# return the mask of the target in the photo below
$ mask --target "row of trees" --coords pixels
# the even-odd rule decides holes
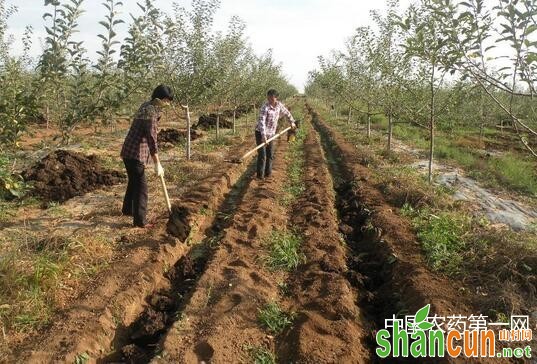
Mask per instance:
[[[12,55],[12,42],[7,25],[8,20],[18,9],[14,6],[7,6],[5,0],[0,0],[0,80],[3,86],[0,90],[0,144],[15,144],[29,122],[38,120],[59,125],[67,142],[74,128],[82,123],[99,122],[111,124],[117,116],[129,115],[158,83],[168,83],[177,93],[180,102],[194,108],[206,108],[210,105],[220,108],[235,108],[240,105],[259,104],[268,88],[275,87],[285,96],[296,92],[283,75],[279,66],[272,57],[270,50],[260,56],[255,54],[245,39],[245,23],[233,16],[226,32],[214,31],[213,22],[219,6],[219,0],[193,0],[190,10],[175,5],[172,14],[164,13],[149,0],[138,3],[139,13],[131,14],[128,26],[121,11],[123,3],[117,0],[103,0],[102,5],[108,14],[99,22],[101,46],[96,57],[90,57],[82,42],[77,40],[78,22],[84,11],[85,0],[45,0],[46,12],[43,16],[46,33],[42,55],[36,60],[31,59],[29,52],[32,45],[32,29],[28,27],[24,39],[24,52],[20,55]],[[125,39],[118,39],[118,28],[122,26],[128,27],[128,34]]]
[[[350,120],[353,111],[366,119],[368,137],[371,132],[370,125],[371,117],[378,114],[385,115],[388,120],[388,149],[391,148],[392,128],[395,123],[408,123],[429,130],[430,152],[429,176],[431,180],[436,128],[477,127],[481,129],[508,122],[528,152],[537,157],[528,140],[537,137],[537,117],[534,100],[537,78],[537,3],[532,0],[495,0],[495,4],[482,0],[422,0],[404,11],[400,10],[398,0],[387,0],[387,13],[372,12],[373,25],[358,28],[353,36],[347,41],[345,49],[333,52],[329,57],[321,57],[319,70],[311,72],[306,90],[308,94],[321,98],[329,103],[348,110]]]

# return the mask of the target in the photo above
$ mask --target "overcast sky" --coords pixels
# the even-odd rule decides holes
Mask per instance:
[[[307,72],[317,67],[317,56],[329,53],[331,49],[341,49],[346,38],[350,36],[356,27],[368,24],[370,10],[375,9],[384,10],[382,2],[346,0],[222,0],[220,8],[216,15],[215,29],[224,30],[230,17],[236,14],[246,22],[249,41],[258,55],[272,47],[275,59],[282,64],[284,72],[295,86],[302,90],[307,78]],[[44,22],[42,18],[45,8],[43,0],[7,0],[7,4],[17,5],[20,11],[9,21],[10,31],[18,40],[26,25],[31,25],[34,30],[34,55],[40,54],[42,40],[44,36]],[[80,33],[76,36],[85,42],[85,46],[93,55],[99,47],[100,43],[96,35],[104,29],[97,23],[104,18],[105,10],[100,0],[86,0],[84,6],[86,12],[80,21]],[[129,21],[128,13],[138,14],[139,10],[135,0],[123,0],[122,17]],[[164,11],[171,12],[173,1],[155,0],[154,3]],[[191,0],[181,0],[176,2],[188,8]],[[123,24],[119,30],[121,38],[125,33],[127,26]],[[16,43],[15,48],[20,50],[20,44]],[[403,0],[402,4],[408,4],[409,0]]]

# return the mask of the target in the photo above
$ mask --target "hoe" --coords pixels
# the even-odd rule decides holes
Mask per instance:
[[[261,148],[267,145],[272,141],[278,138],[293,129],[290,127],[288,127],[282,131],[269,139],[264,143],[257,146],[253,149],[244,154],[243,156],[237,159],[227,160],[224,161],[226,162],[240,164],[247,158]],[[298,121],[297,123],[297,129],[298,127]]]
[[[164,176],[160,176],[160,179],[161,185],[165,199],[167,208],[169,213],[171,214],[172,210],[171,203],[169,197],[168,191],[166,185],[166,183],[164,179]]]

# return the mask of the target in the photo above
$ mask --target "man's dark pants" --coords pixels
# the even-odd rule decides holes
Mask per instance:
[[[274,157],[275,149],[274,141],[271,141],[267,146],[263,147],[258,150],[257,165],[257,177],[260,178],[269,177],[272,172],[272,166]],[[263,139],[261,133],[258,131],[255,132],[256,144],[258,145],[263,144]]]
[[[128,174],[128,185],[123,204],[122,213],[125,215],[133,216],[134,220],[134,225],[143,227],[147,223],[146,218],[148,194],[147,182],[145,175],[145,167],[143,163],[134,159],[124,159],[124,163]]]

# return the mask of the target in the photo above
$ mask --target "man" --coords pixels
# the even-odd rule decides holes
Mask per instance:
[[[160,177],[164,175],[164,170],[159,161],[157,139],[158,125],[161,115],[162,109],[168,106],[173,99],[173,92],[168,86],[160,85],[153,92],[151,101],[146,102],[142,104],[135,116],[132,124],[124,142],[121,153],[128,175],[128,185],[123,204],[122,213],[128,216],[133,216],[134,222],[134,226],[143,228],[148,227],[146,218],[148,194],[147,187],[147,182],[145,176],[145,167],[151,157],[153,161],[156,174]]]
[[[280,116],[281,113],[288,118],[294,130],[296,127],[295,120],[289,111],[278,99],[279,95],[277,91],[272,89],[267,92],[267,101],[261,108],[259,118],[256,126],[255,133],[256,141],[257,145],[264,144],[269,139],[273,137],[276,133]],[[257,167],[257,178],[262,179],[270,177],[272,170],[272,166],[275,149],[273,140],[267,145],[258,150]]]

